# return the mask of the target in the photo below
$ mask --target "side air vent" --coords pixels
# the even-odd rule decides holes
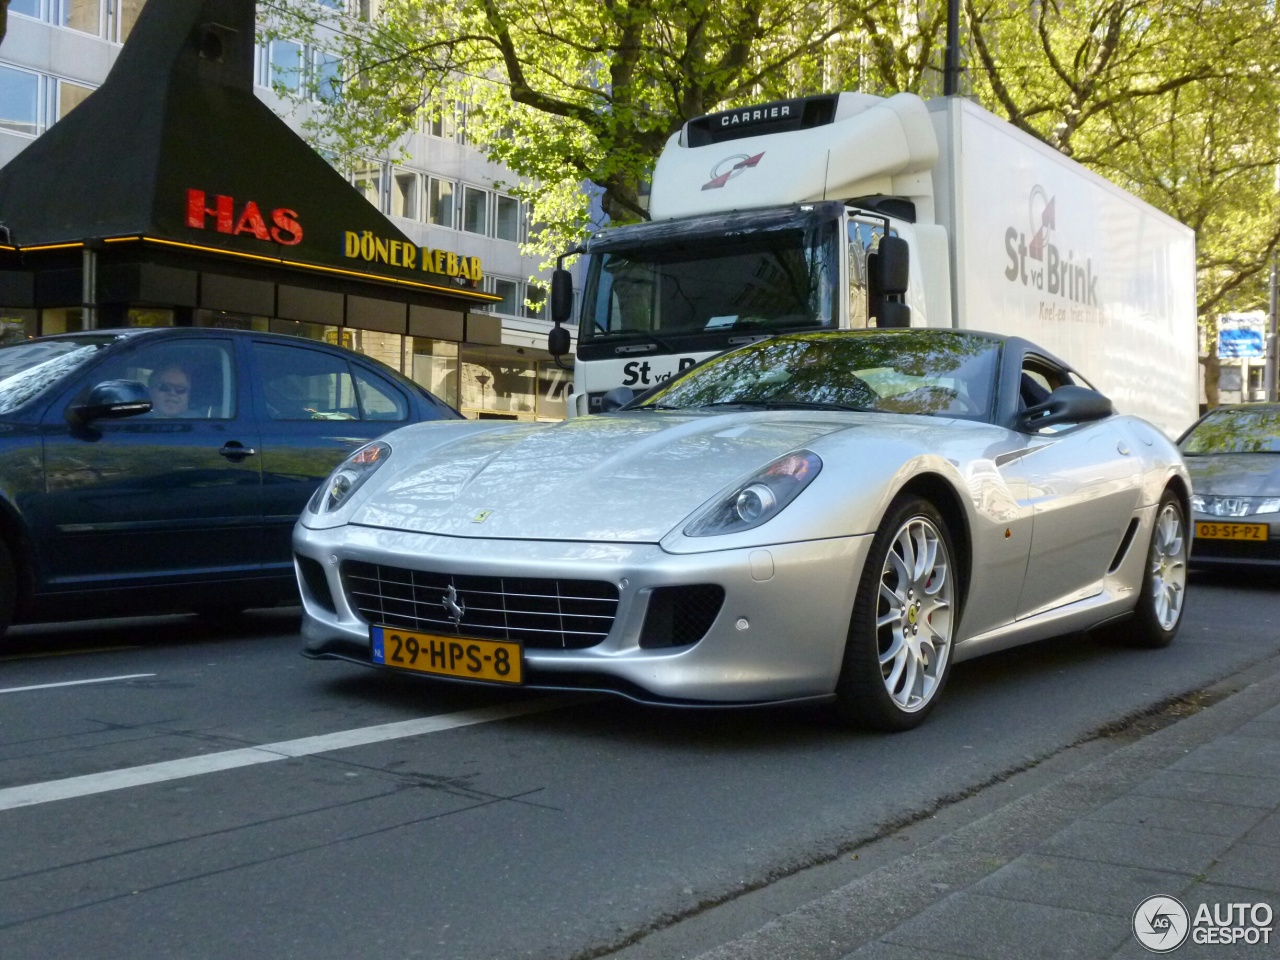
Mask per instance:
[[[698,642],[707,633],[723,605],[726,594],[722,586],[710,584],[658,587],[651,592],[640,641],[640,648],[649,649],[687,646]]]
[[[1134,517],[1130,521],[1123,538],[1107,572],[1112,574],[1118,569],[1125,558],[1134,538],[1138,528],[1138,518]]]
[[[313,601],[330,613],[335,613],[336,609],[325,571],[319,562],[311,558],[295,554],[295,560],[297,564],[307,591]]]

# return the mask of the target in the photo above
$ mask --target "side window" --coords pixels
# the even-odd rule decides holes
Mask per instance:
[[[254,342],[253,350],[269,417],[274,420],[359,420],[359,407],[354,384],[345,358],[319,350],[283,345]]]
[[[403,394],[389,383],[357,365],[354,365],[356,387],[364,419],[384,421],[405,421],[408,417],[408,406]]]
[[[96,382],[111,379],[136,380],[148,388],[153,408],[146,417],[157,419],[229,419],[235,416],[235,371],[233,346],[229,341],[212,339],[177,339],[144,346],[104,366],[95,377]]]
[[[1028,357],[1023,362],[1020,384],[1020,410],[1045,402],[1051,393],[1060,386],[1071,384],[1073,381],[1069,373],[1036,358]]]

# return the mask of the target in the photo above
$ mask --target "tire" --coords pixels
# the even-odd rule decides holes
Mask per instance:
[[[17,594],[17,573],[10,550],[4,542],[0,540],[0,638],[2,638],[12,622],[15,613]]]
[[[1132,618],[1114,625],[1110,632],[1115,641],[1131,647],[1154,649],[1166,647],[1172,642],[1180,627],[1185,606],[1189,540],[1185,513],[1182,503],[1173,491],[1166,489],[1156,511],[1142,584]]]
[[[873,540],[860,579],[851,619],[842,668],[836,691],[836,714],[842,721],[859,727],[891,732],[909,730],[922,723],[939,701],[950,672],[951,652],[958,620],[961,589],[953,544],[945,521],[933,504],[910,494],[894,500]]]

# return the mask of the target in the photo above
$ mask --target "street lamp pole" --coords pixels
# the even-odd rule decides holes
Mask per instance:
[[[1267,401],[1276,401],[1277,394],[1278,353],[1280,349],[1278,342],[1278,321],[1280,314],[1280,250],[1273,252],[1270,276],[1268,331],[1266,339],[1266,360],[1264,378],[1264,396]]]
[[[944,65],[944,85],[943,92],[944,96],[951,96],[959,93],[960,62],[959,11],[960,0],[948,0],[948,11],[947,42]]]

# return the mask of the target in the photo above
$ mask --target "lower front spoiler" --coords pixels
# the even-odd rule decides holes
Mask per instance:
[[[526,664],[524,671],[527,681],[518,685],[426,674],[386,666],[372,661],[368,644],[343,638],[306,641],[302,651],[304,657],[315,660],[340,660],[421,680],[463,686],[554,692],[586,692],[616,695],[643,705],[708,710],[733,710],[781,706],[820,705],[835,702],[835,693],[764,700],[738,701],[706,701],[664,697],[652,693],[622,678],[592,673],[574,673],[544,671]]]

